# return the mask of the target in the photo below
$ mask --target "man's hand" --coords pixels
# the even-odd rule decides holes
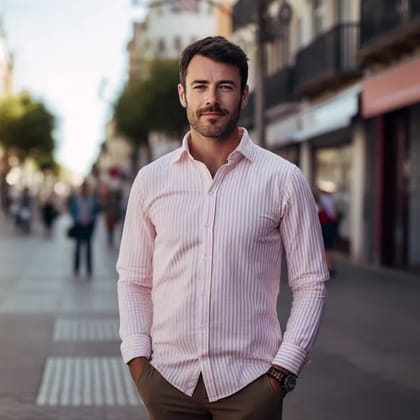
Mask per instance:
[[[281,387],[280,383],[275,379],[271,377],[269,377],[270,382],[274,393],[281,399],[283,399],[285,396],[284,392]]]
[[[149,362],[147,358],[145,357],[138,357],[133,359],[132,359],[128,364],[133,381],[137,384],[140,377],[143,371],[148,364]]]
[[[283,399],[285,396],[286,395],[282,388],[281,384],[275,379],[271,377],[269,377],[273,390],[279,397]],[[278,370],[285,372],[289,372],[288,370],[278,365],[274,365],[272,366]]]

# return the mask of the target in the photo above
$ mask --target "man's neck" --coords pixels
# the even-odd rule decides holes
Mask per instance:
[[[191,155],[196,159],[204,163],[211,173],[212,177],[216,174],[217,170],[227,162],[227,158],[238,145],[240,142],[242,134],[242,130],[237,127],[230,137],[222,141],[218,139],[210,138],[201,136],[196,131],[191,131],[189,142],[189,147]]]

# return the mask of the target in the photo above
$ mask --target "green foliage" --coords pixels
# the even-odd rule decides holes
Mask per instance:
[[[172,134],[178,135],[182,134],[187,125],[185,111],[179,102],[177,86],[179,80],[178,65],[175,60],[156,60],[151,67],[151,78],[145,82],[143,93],[146,99],[145,113],[147,117],[148,127],[150,130],[163,131]]]
[[[114,117],[116,124],[116,129],[134,143],[138,145],[143,144],[147,144],[147,131],[143,119],[144,115],[140,111],[138,104],[138,98],[141,97],[141,92],[142,84],[137,84],[135,85],[130,85],[126,87],[118,99],[114,107]]]
[[[55,121],[54,117],[46,108],[42,103],[33,100],[27,92],[16,96],[11,96],[5,97],[0,100],[0,143],[4,148],[16,150],[23,159],[30,155],[41,165],[42,162],[49,161],[51,165],[54,161],[53,156],[55,145],[54,139],[52,134],[54,129]]]
[[[146,133],[150,131],[160,131],[172,135],[181,135],[184,131],[187,125],[185,111],[182,107],[179,102],[177,90],[178,78],[178,66],[176,60],[156,60],[151,64],[150,78],[136,84],[128,85],[117,100],[114,110],[114,115],[116,122],[117,130],[132,139],[137,143],[144,144],[148,141]]]

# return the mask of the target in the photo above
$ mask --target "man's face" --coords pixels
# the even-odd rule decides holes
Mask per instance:
[[[197,132],[204,137],[213,138],[220,141],[227,139],[237,126],[242,107],[246,105],[248,94],[248,86],[241,94],[241,80],[238,68],[228,64],[215,61],[197,54],[190,62],[187,69],[185,87],[181,84],[178,85],[178,91],[181,104],[186,108],[188,120],[192,130]]]

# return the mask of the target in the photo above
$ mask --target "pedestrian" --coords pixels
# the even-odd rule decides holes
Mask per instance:
[[[317,200],[318,210],[326,256],[327,266],[331,277],[335,276],[336,273],[334,261],[334,251],[337,237],[338,223],[338,212],[334,196],[335,186],[329,182],[320,182],[318,186]]]
[[[28,234],[31,232],[33,214],[34,200],[29,187],[24,187],[20,196],[18,200],[17,207],[15,214],[15,223],[16,227],[22,232]]]
[[[78,276],[81,263],[82,249],[84,249],[86,268],[87,273],[90,278],[93,272],[92,239],[94,231],[98,209],[97,199],[95,194],[91,190],[86,179],[81,185],[79,193],[71,196],[68,201],[69,212],[73,220],[75,233],[74,234],[75,243],[73,265],[74,275]]]
[[[118,189],[108,188],[105,193],[103,200],[102,211],[103,209],[104,219],[107,235],[107,242],[109,247],[112,248],[114,247],[114,242],[115,230],[119,223],[121,219],[122,210],[121,205],[121,191]]]
[[[44,231],[47,238],[50,238],[52,233],[52,229],[55,221],[59,213],[54,202],[53,196],[49,195],[44,201],[41,205],[41,216],[44,228]]]
[[[218,36],[196,41],[183,51],[180,63],[179,99],[187,114],[190,130],[184,137],[181,147],[144,167],[139,171],[131,189],[117,265],[120,320],[121,350],[142,399],[153,420],[203,419],[231,420],[250,419],[257,420],[282,419],[283,396],[294,389],[297,376],[305,363],[318,331],[326,298],[326,281],[328,277],[316,204],[305,178],[296,166],[253,143],[246,129],[237,126],[241,110],[246,105],[248,96],[247,76],[248,70],[247,57],[239,47]],[[283,256],[287,256],[288,278],[293,295],[293,304],[285,331],[281,331],[277,313],[277,299],[280,288],[280,276]]]

